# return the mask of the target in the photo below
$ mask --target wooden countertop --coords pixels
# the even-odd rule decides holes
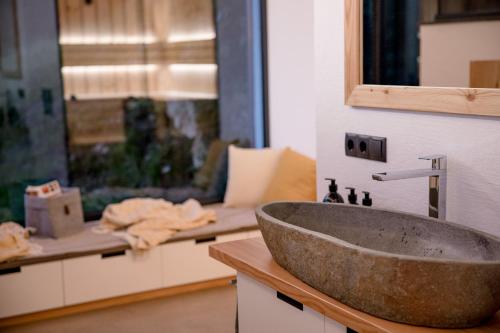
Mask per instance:
[[[438,329],[412,326],[389,321],[369,315],[345,305],[307,285],[287,272],[274,261],[262,238],[255,238],[211,245],[209,249],[210,256],[224,263],[262,283],[293,298],[307,306],[342,324],[355,330],[360,333],[500,333],[500,310],[496,316],[483,326],[469,329]]]

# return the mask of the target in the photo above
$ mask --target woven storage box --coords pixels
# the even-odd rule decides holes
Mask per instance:
[[[63,188],[61,194],[47,198],[42,198],[24,195],[25,211],[25,221],[27,227],[33,227],[37,230],[36,234],[46,236],[57,238],[74,234],[82,231],[84,223],[83,215],[80,192],[78,188]]]

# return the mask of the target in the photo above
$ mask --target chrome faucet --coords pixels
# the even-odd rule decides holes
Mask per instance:
[[[379,181],[385,181],[425,177],[429,177],[429,216],[445,220],[446,216],[446,197],[447,175],[447,159],[445,155],[430,155],[432,156],[421,157],[420,159],[432,161],[432,167],[429,169],[419,169],[413,170],[376,173],[372,175],[372,179]]]

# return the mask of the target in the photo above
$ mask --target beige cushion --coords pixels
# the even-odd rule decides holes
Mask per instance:
[[[269,184],[267,189],[261,199],[262,204],[275,201],[316,201],[316,161],[287,147],[282,154],[274,176]]]
[[[258,205],[274,174],[283,150],[269,149],[271,148],[261,149],[238,148],[232,145],[229,148],[229,157],[228,182],[224,200],[224,207],[254,207]]]

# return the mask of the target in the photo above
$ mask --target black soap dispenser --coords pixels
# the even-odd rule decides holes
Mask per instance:
[[[350,192],[348,196],[348,202],[353,205],[358,205],[357,200],[357,196],[355,192],[355,188],[350,187],[346,187],[346,189],[350,190]]]
[[[325,178],[325,180],[329,180],[330,182],[329,189],[329,193],[324,197],[323,202],[326,203],[344,203],[344,199],[342,197],[338,192],[338,187],[336,183],[336,180],[331,178]]]
[[[370,192],[364,191],[363,190],[364,196],[364,197],[362,201],[362,205],[367,207],[371,207],[372,205],[372,199],[370,197]]]

